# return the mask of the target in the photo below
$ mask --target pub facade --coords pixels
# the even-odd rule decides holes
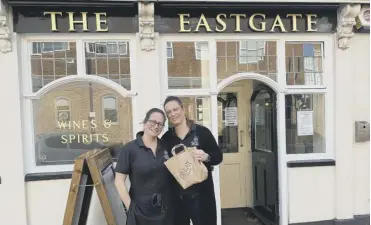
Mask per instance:
[[[0,137],[3,144],[0,160],[0,224],[19,225],[39,225],[62,224],[70,185],[74,159],[86,151],[132,140],[141,128],[146,111],[153,107],[161,108],[166,96],[175,95],[181,98],[188,116],[211,130],[224,154],[224,161],[213,170],[218,211],[218,225],[253,224],[259,223],[280,225],[297,224],[370,224],[370,125],[370,66],[369,1],[261,1],[194,1],[160,0],[156,1],[48,0],[0,0],[0,90],[3,108],[0,112],[4,127]],[[101,206],[94,192],[87,224],[94,225],[106,224]],[[119,152],[111,152],[115,160]]]

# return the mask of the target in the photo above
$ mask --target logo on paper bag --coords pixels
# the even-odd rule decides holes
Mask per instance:
[[[191,162],[187,160],[184,166],[180,171],[179,173],[179,177],[182,179],[186,179],[184,178],[189,175],[192,170],[192,162]]]

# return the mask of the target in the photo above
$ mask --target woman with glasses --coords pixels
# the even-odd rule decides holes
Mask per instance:
[[[168,154],[163,145],[158,137],[164,127],[165,117],[164,111],[154,108],[148,111],[143,122],[143,131],[138,133],[136,139],[124,145],[116,146],[121,149],[115,170],[116,174],[115,180],[115,184],[122,200],[127,210],[127,221],[126,225],[173,225],[171,210],[173,208],[170,204],[169,181],[171,175],[163,163],[169,158]],[[130,184],[130,191],[128,191],[125,182],[129,176]]]

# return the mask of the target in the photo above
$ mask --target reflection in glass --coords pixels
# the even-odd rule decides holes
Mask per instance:
[[[218,83],[224,79],[229,77],[235,74],[243,72],[251,72],[258,73],[262,75],[267,76],[276,81],[277,71],[277,56],[276,43],[275,41],[253,40],[243,40],[239,41],[217,41],[217,73]]]
[[[324,115],[325,111],[324,99],[324,94],[293,94],[286,96],[286,148],[288,154],[319,153],[325,153],[325,119]]]
[[[66,84],[54,89],[45,95],[40,99],[33,101],[34,130],[35,134],[35,153],[37,165],[49,165],[72,164],[74,159],[78,156],[89,150],[96,148],[103,148],[121,142],[125,143],[132,140],[132,107],[130,98],[124,98],[114,91],[100,84],[80,82],[73,82],[75,83]],[[119,152],[113,152],[113,157],[117,158]]]
[[[44,86],[53,81],[66,76],[71,75],[77,75],[76,48],[76,42],[30,42],[30,60],[31,68],[32,84],[32,88],[33,92],[36,92]]]
[[[111,80],[119,84],[129,91],[131,89],[130,74],[130,59],[129,42],[125,41],[101,41],[97,42],[85,42],[85,53],[86,73],[89,75],[94,75],[103,77]]]
[[[210,129],[211,129],[211,123],[210,106],[211,108],[210,102],[210,98],[208,97],[201,97],[197,96],[187,97],[180,97],[179,95],[180,100],[182,101],[186,116],[188,118],[192,120],[196,123],[204,126]],[[169,127],[171,127],[171,125],[169,122]]]
[[[168,85],[169,89],[183,89],[204,88],[208,88],[210,85],[209,77],[210,79],[209,58],[209,47],[208,42],[167,42],[167,63]]]
[[[224,153],[234,153],[238,152],[239,147],[238,138],[238,126],[237,121],[230,121],[228,114],[232,114],[237,113],[237,93],[227,92],[229,93],[219,93],[218,96],[218,138],[218,142],[221,149]],[[237,118],[237,116],[235,117],[232,116],[232,118]]]
[[[287,42],[285,47],[286,49],[286,81],[287,85],[323,85],[323,70],[322,66],[323,54],[323,42]]]
[[[254,103],[254,131],[255,145],[255,149],[259,150],[268,151],[273,151],[272,146],[273,148],[272,138],[273,140],[273,128],[272,119],[274,107],[274,103],[270,95],[266,91],[261,91],[256,97]]]

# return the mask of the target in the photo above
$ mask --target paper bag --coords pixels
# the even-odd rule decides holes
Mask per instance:
[[[173,147],[172,152],[172,157],[165,162],[165,165],[170,172],[175,178],[182,187],[183,189],[187,189],[189,187],[193,185],[201,182],[207,179],[208,175],[208,171],[205,165],[200,161],[196,159],[195,160],[191,153],[197,149],[193,147],[188,149],[184,144],[180,144]],[[184,150],[178,153],[174,150],[180,147],[183,147]]]

